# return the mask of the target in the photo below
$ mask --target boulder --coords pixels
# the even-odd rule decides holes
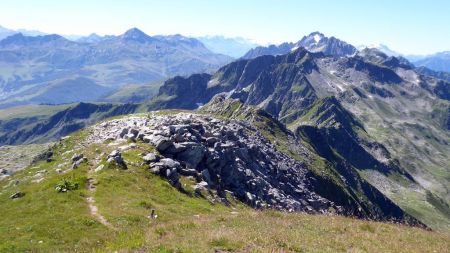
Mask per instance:
[[[212,182],[210,173],[208,169],[206,169],[201,172],[202,176],[202,177],[204,180],[205,181],[210,185],[212,185]]]
[[[23,197],[25,194],[23,192],[17,191],[19,192],[16,192],[10,196],[11,199],[15,199]]]
[[[115,150],[111,152],[108,156],[108,158],[119,156],[121,156],[121,154],[119,150]]]
[[[131,133],[127,134],[123,137],[129,140],[134,141],[136,140],[136,136],[134,134]]]
[[[81,164],[82,163],[87,161],[87,158],[84,157],[80,159],[75,161],[75,162],[72,163],[72,169],[74,169],[78,168]]]
[[[176,157],[178,159],[185,162],[186,163],[192,168],[197,168],[198,165],[202,160],[206,152],[206,151],[205,147],[201,146],[191,146],[182,152],[177,154]]]
[[[156,162],[158,160],[158,156],[154,153],[150,153],[146,154],[144,157],[143,155],[143,160],[147,163]]]
[[[185,168],[186,167],[182,167],[178,169],[179,174],[183,175],[184,176],[197,176],[198,173],[197,172],[195,169]]]
[[[127,128],[123,128],[120,133],[119,135],[121,139],[122,138],[127,134],[128,134],[129,129]]]
[[[102,164],[100,165],[93,171],[97,172],[101,171],[104,167],[104,165]]]
[[[221,141],[216,137],[208,137],[207,139],[206,137],[206,142],[208,146],[214,146],[215,143]]]
[[[84,157],[84,155],[82,154],[74,154],[71,159],[73,161],[71,162],[76,162]]]
[[[165,152],[170,154],[174,154],[179,153],[185,150],[186,150],[187,147],[181,143],[182,144],[178,143],[173,143],[173,145],[168,148]]]
[[[127,166],[126,165],[121,155],[121,152],[118,150],[114,150],[109,154],[107,158],[107,162],[110,163],[114,162],[118,164],[117,165],[121,166],[121,167],[126,169]]]
[[[171,168],[175,168],[180,167],[180,163],[170,158],[162,158],[164,159],[160,159],[159,163],[164,167]]]
[[[164,151],[173,145],[173,140],[172,142],[169,138],[162,135],[151,135],[144,137],[144,141],[146,137],[147,139],[148,137],[149,142],[155,146],[158,151],[162,152]]]
[[[131,134],[135,137],[137,137],[139,133],[139,130],[135,129],[130,129],[129,134]]]
[[[194,186],[194,190],[197,195],[201,195],[203,190],[207,190],[208,186],[208,183],[204,181],[202,181],[198,183]]]

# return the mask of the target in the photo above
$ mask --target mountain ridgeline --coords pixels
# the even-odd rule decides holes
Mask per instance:
[[[63,137],[73,132],[86,127],[103,119],[115,116],[133,113],[138,110],[138,105],[134,104],[122,104],[124,105],[107,104],[78,103],[74,105],[69,105],[65,108],[53,114],[42,116],[33,116],[19,117],[8,120],[0,120],[0,143],[3,145],[26,144],[31,143],[43,143],[53,141]]]
[[[321,52],[326,55],[343,56],[349,56],[353,55],[358,51],[355,47],[349,44],[334,37],[327,37],[321,33],[317,32],[314,32],[304,37],[296,43],[283,43],[279,45],[270,45],[266,47],[257,47],[248,51],[242,58],[248,59],[253,58],[264,55],[277,55],[286,54],[300,47],[304,47],[306,49],[311,52]]]
[[[59,35],[26,36],[20,33],[12,35],[0,41],[0,66],[3,70],[0,76],[0,108],[5,108],[17,105],[47,103],[57,104],[84,101],[100,101],[111,93],[125,85],[132,84],[149,84],[176,75],[183,75],[207,71],[213,71],[224,64],[230,62],[232,58],[224,55],[216,54],[207,49],[200,41],[179,35],[159,36],[149,36],[135,27],[118,36],[106,36],[77,41],[71,41]]]

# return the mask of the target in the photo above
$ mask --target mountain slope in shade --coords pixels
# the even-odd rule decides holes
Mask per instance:
[[[119,36],[91,36],[89,41],[82,42],[70,41],[59,35],[46,35],[33,37],[20,34],[13,35],[0,41],[0,102],[0,107],[8,107],[16,105],[32,103],[43,103],[47,101],[30,97],[31,89],[49,89],[51,84],[57,82],[62,83],[65,79],[80,80],[79,85],[86,85],[81,82],[92,83],[106,90],[116,89],[127,84],[146,84],[175,75],[184,75],[198,72],[211,71],[230,61],[230,57],[213,53],[197,40],[179,35],[161,36],[149,36],[138,29],[134,28]],[[103,93],[97,93],[97,98],[89,97],[85,99],[80,94],[72,93],[74,98],[58,101],[55,96],[56,103],[62,103],[71,100],[91,101],[93,99],[100,99]],[[80,75],[84,79],[77,79]]]
[[[14,117],[7,119],[0,118],[0,142],[2,145],[9,144],[13,145],[31,143],[43,143],[57,140],[62,137],[73,132],[88,126],[103,119],[119,115],[134,113],[138,109],[138,105],[132,104],[107,104],[77,103],[75,104],[62,106],[62,108],[55,112],[51,111],[42,115],[37,116],[36,114],[28,116],[26,115]],[[50,109],[40,106],[44,111]]]
[[[242,57],[246,59],[253,58],[263,55],[276,55],[285,54],[298,48],[303,47],[311,52],[321,52],[326,55],[341,56],[349,56],[353,55],[358,51],[355,47],[349,44],[334,37],[327,37],[321,33],[317,32],[313,32],[307,36],[305,36],[299,41],[295,43],[284,43],[277,46],[275,45],[271,45],[267,47],[257,47],[252,49]]]

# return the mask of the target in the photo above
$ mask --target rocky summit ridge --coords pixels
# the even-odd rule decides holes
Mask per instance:
[[[364,185],[366,193],[371,192],[369,197],[357,197],[354,189],[348,185],[337,185],[322,176],[312,172],[310,163],[314,155],[307,148],[300,144],[288,130],[283,129],[283,139],[287,138],[292,145],[288,153],[281,149],[277,142],[272,140],[251,120],[235,117],[216,116],[204,112],[225,101],[218,97],[201,112],[176,112],[164,113],[159,111],[150,113],[146,116],[127,116],[123,118],[110,120],[90,127],[86,145],[109,142],[108,146],[117,146],[117,150],[113,151],[108,157],[109,162],[119,159],[122,164],[120,152],[128,148],[119,147],[123,142],[140,143],[152,147],[155,152],[141,152],[142,166],[146,166],[148,170],[166,179],[174,187],[183,192],[187,191],[181,182],[183,177],[193,178],[196,182],[194,190],[197,195],[202,196],[211,194],[221,202],[228,203],[230,195],[254,208],[261,209],[273,209],[292,212],[297,211],[312,213],[332,213],[378,220],[387,220],[423,226],[420,222],[403,212],[400,208],[358,177],[352,180]],[[265,114],[258,115],[258,111],[246,107],[242,109],[242,113],[258,121],[267,120],[266,131],[279,131],[280,123]],[[119,166],[126,168],[126,163]]]
[[[144,161],[148,164],[151,171],[168,179],[174,187],[181,188],[179,176],[193,176],[197,182],[196,189],[207,188],[216,189],[219,197],[226,197],[226,191],[232,192],[236,197],[257,208],[272,208],[288,211],[304,211],[314,213],[326,213],[332,208],[342,214],[343,208],[320,196],[311,190],[311,178],[305,165],[276,150],[275,146],[247,122],[232,120],[221,120],[208,116],[189,113],[181,113],[174,115],[164,115],[147,117],[130,117],[109,121],[92,127],[92,133],[89,138],[91,142],[101,142],[105,140],[128,139],[135,141],[137,139],[154,146],[159,153],[142,154]]]

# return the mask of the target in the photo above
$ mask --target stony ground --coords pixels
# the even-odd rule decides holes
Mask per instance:
[[[179,113],[174,115],[154,115],[147,117],[130,117],[108,121],[97,125],[90,128],[91,133],[88,139],[88,143],[100,143],[106,140],[114,142],[126,139],[132,142],[138,139],[155,147],[159,153],[142,154],[144,159],[154,173],[161,175],[167,178],[173,186],[180,188],[179,176],[190,176],[196,179],[197,185],[196,191],[211,189],[216,190],[219,196],[225,198],[227,191],[231,193],[238,198],[256,208],[273,208],[289,211],[303,211],[315,213],[319,212],[324,213],[328,212],[331,208],[339,213],[343,208],[335,205],[330,201],[318,195],[311,190],[307,168],[301,163],[281,153],[255,129],[245,122],[230,120],[219,120],[213,117],[189,113]],[[111,153],[110,158],[118,157],[118,153]]]

